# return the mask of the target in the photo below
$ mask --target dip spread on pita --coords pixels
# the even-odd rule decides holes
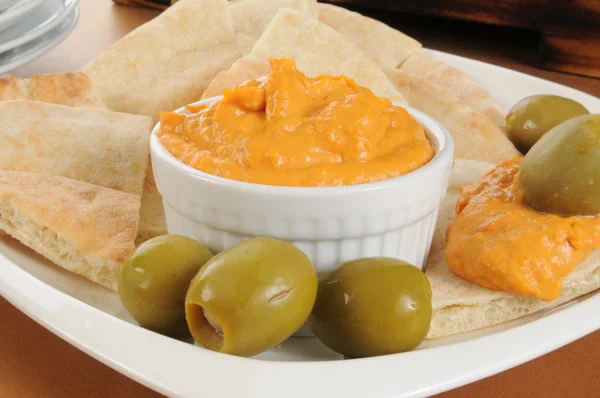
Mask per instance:
[[[446,260],[452,272],[485,288],[532,296],[548,301],[556,299],[561,293],[563,280],[580,262],[591,254],[594,249],[600,248],[600,218],[566,217],[538,212],[526,206],[519,185],[518,173],[522,157],[516,157],[501,163],[485,175],[481,181],[462,187],[456,207],[456,216],[447,231]]]
[[[390,100],[377,97],[373,92],[347,77],[321,75],[312,79],[298,71],[292,58],[270,59],[272,71],[265,79],[249,81],[232,89],[225,89],[223,99],[196,113],[184,115],[169,112],[161,114],[160,140],[163,146],[186,164],[205,172],[235,180],[271,185],[302,186],[334,186],[367,183],[400,176],[421,167],[432,159],[435,151],[426,136],[423,127],[401,107],[394,106]]]

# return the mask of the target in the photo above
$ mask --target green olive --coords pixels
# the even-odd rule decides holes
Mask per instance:
[[[212,257],[212,253],[202,244],[192,239],[176,235],[164,235],[149,240],[140,245],[130,256],[121,269],[118,287],[120,298],[123,305],[132,316],[141,326],[159,333],[175,337],[189,337],[190,333],[186,325],[184,303],[186,293],[190,282],[204,263]]]
[[[593,216],[600,214],[600,114],[578,116],[557,126],[550,131],[535,144],[524,158],[519,171],[520,179],[520,186],[523,192],[526,204],[539,211],[566,216],[576,215]]]
[[[254,356],[282,342],[298,330],[307,319],[314,304],[318,282],[313,266],[305,254],[290,243],[268,238],[254,238],[243,241],[219,254],[206,263],[194,278],[189,288],[186,298],[186,315],[189,328],[197,343],[207,349],[240,356]]]
[[[506,131],[509,138],[517,148],[523,153],[527,153],[534,144],[548,131],[559,124],[571,118],[585,114],[589,114],[589,111],[581,104],[573,100],[559,96],[553,95],[534,95],[523,99],[513,106],[506,117]]]
[[[429,331],[432,314],[432,293],[429,281],[420,269],[400,260],[389,258],[378,257],[360,259],[342,264],[338,269],[320,276],[317,299],[308,323],[315,335],[327,346],[335,351],[354,358],[390,354],[412,350],[421,343]]]

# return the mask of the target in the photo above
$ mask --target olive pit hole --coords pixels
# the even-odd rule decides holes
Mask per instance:
[[[223,330],[221,326],[214,316],[207,309],[203,308],[203,314],[206,320],[209,324],[214,329],[222,336],[223,336]]]
[[[221,351],[224,344],[224,337],[222,328],[220,324],[212,314],[200,305],[191,303],[186,305],[186,315],[188,326],[193,337],[202,347],[217,351]]]

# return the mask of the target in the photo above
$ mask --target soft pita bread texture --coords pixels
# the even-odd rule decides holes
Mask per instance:
[[[207,89],[202,95],[202,99],[205,99],[222,95],[225,88],[232,88],[246,81],[260,78],[270,73],[271,71],[268,61],[264,59],[260,59],[252,54],[250,54],[235,62],[228,71],[224,71],[218,74]]]
[[[134,194],[141,195],[149,157],[149,135],[153,125],[152,119],[148,117],[119,113],[97,108],[75,108],[38,102],[18,100],[0,102],[0,170],[8,170],[30,172],[68,177],[104,187]]]
[[[452,136],[455,144],[455,158],[479,160],[496,163],[520,154],[500,128],[496,125],[485,115],[473,109],[448,90],[436,85],[421,77],[407,73],[401,70],[389,68],[385,68],[386,74],[410,105],[428,114],[437,120],[448,129]]]
[[[28,79],[24,79],[10,75],[6,75],[0,76],[0,101],[26,99],[75,107],[87,106],[105,108],[105,106],[102,102],[94,89],[90,80],[86,74],[79,72],[73,73],[63,73],[39,75],[33,76]]]
[[[458,190],[460,185],[477,181],[492,168],[492,164],[457,159],[453,170],[448,194],[442,204],[428,262],[427,275],[430,281],[433,293],[433,316],[428,338],[432,339],[474,330],[502,323],[545,309],[553,307],[600,288],[600,249],[579,264],[576,268],[563,282],[563,292],[556,300],[549,302],[530,297],[489,290],[463,279],[452,273],[445,260],[445,231],[455,215],[455,206],[459,195]]]
[[[239,49],[243,55],[250,53],[254,45],[270,22],[277,13],[280,8],[285,8],[292,9],[309,18],[317,18],[318,13],[316,0],[242,0],[230,4],[230,10],[234,25],[235,34]]]
[[[136,246],[151,238],[162,235],[167,234],[167,227],[162,198],[156,186],[152,171],[152,167],[149,165],[144,185],[141,200],[140,223],[139,222],[138,236],[136,240]]]
[[[83,68],[90,78],[98,91],[102,100],[109,108],[117,111],[150,116],[158,121],[158,111],[170,111],[198,100],[210,82],[218,72],[228,69],[241,55],[235,42],[233,26],[226,0],[181,0],[153,20],[139,27],[114,44]]]
[[[344,8],[329,4],[318,4],[319,17],[319,21],[326,24],[349,39],[360,49],[378,63],[393,68],[399,67],[410,55],[422,47],[421,43],[381,22],[351,11]]]
[[[121,265],[134,248],[140,205],[140,200],[137,196],[62,177],[20,172],[0,171],[0,228],[26,245],[64,268],[87,278],[116,292],[119,271]]]
[[[487,116],[499,127],[504,128],[505,124],[504,115],[492,96],[469,77],[457,69],[446,64],[439,60],[433,58],[421,50],[412,54],[401,67],[403,71],[420,77],[430,82],[448,90],[458,97],[462,101],[475,110],[480,112]]]
[[[345,37],[326,25],[288,9],[280,9],[256,44],[251,53],[234,64],[230,70],[219,73],[202,97],[205,98],[222,94],[225,88],[230,88],[251,78],[256,78],[269,73],[268,58],[291,57],[295,59],[298,69],[310,77],[322,74],[333,75],[344,75],[353,79],[360,85],[370,88],[376,95],[400,102],[405,101],[376,63],[363,53]]]
[[[236,41],[227,0],[181,0],[150,22],[138,28],[110,47],[83,68],[99,91],[101,97],[108,107],[118,111],[149,116],[158,122],[158,112],[173,110],[198,100],[217,73],[228,68],[241,56]],[[167,232],[162,201],[150,173],[144,185],[138,243]]]
[[[27,99],[29,98],[29,89],[26,80],[16,76],[10,75],[2,75],[0,78],[0,100],[2,101],[6,100]]]

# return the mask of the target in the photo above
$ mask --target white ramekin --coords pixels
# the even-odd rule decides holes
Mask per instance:
[[[163,198],[169,233],[184,235],[202,242],[214,252],[219,252],[249,237],[266,236],[289,241],[305,252],[319,274],[343,262],[363,257],[382,256],[398,258],[423,268],[431,243],[440,203],[446,192],[453,159],[453,141],[448,132],[432,118],[417,110],[407,107],[408,112],[423,126],[436,151],[435,157],[425,166],[400,177],[372,183],[340,187],[285,187],[262,185],[230,180],[199,171],[185,164],[170,154],[161,144],[156,134],[159,124],[154,128],[150,143],[153,170],[158,189]],[[193,104],[210,104],[222,98],[214,97]],[[186,113],[185,108],[180,108],[177,113]]]

